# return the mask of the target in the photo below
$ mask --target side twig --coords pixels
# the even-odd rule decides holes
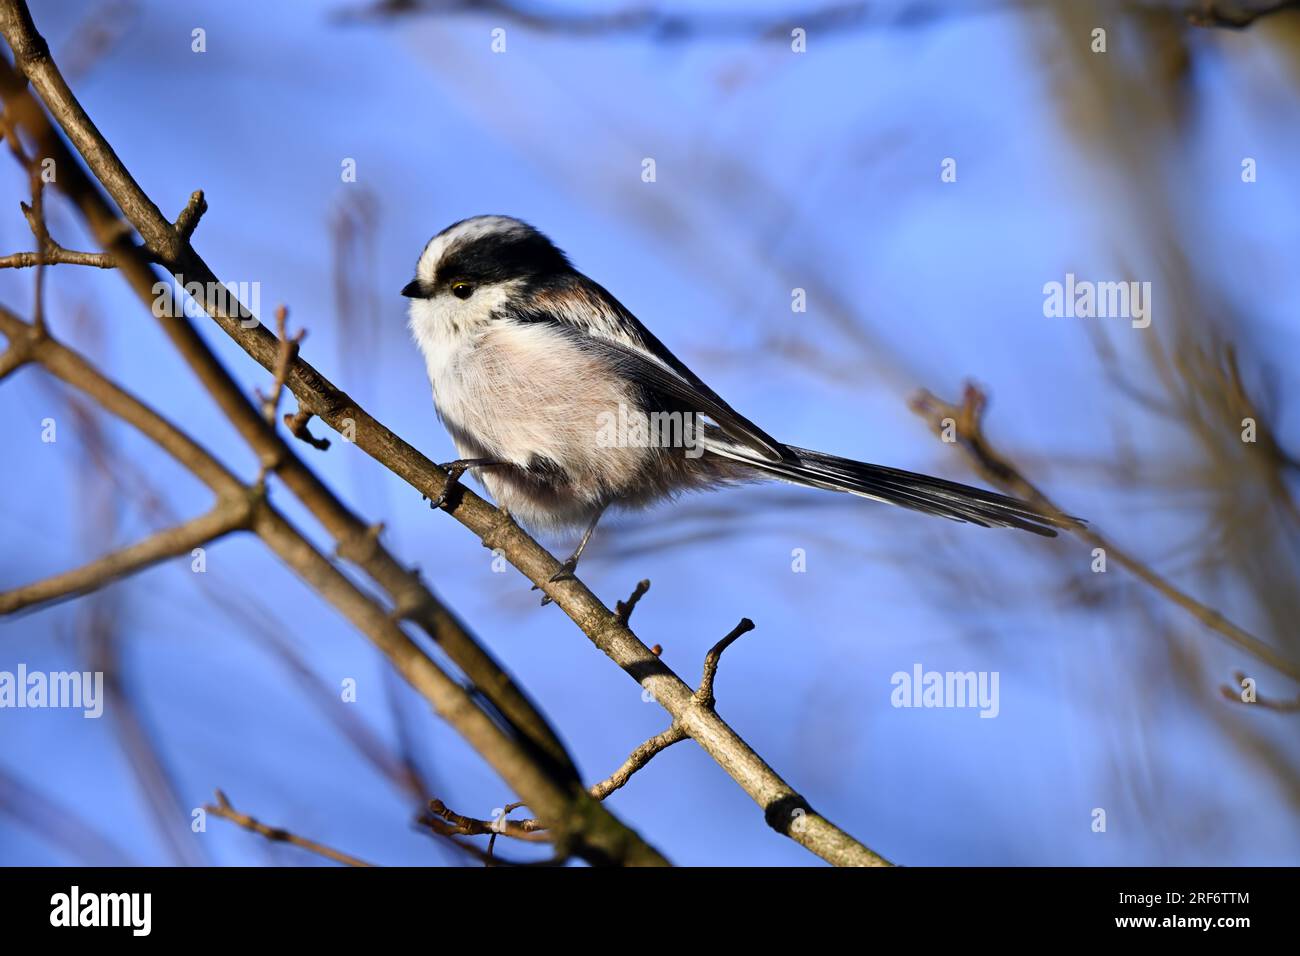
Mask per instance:
[[[221,790],[216,790],[216,804],[205,804],[204,809],[207,813],[228,820],[245,829],[260,835],[270,841],[287,843],[346,866],[359,867],[370,867],[375,865],[315,841],[297,835],[283,828],[270,826],[248,815],[234,809],[225,795]]]
[[[80,595],[101,588],[114,581],[170,559],[189,554],[195,549],[250,525],[254,508],[253,499],[245,496],[233,496],[223,499],[208,513],[88,563],[79,568],[0,593],[0,616]]]

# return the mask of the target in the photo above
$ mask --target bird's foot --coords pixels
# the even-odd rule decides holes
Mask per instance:
[[[554,583],[561,580],[573,578],[577,566],[578,560],[575,556],[571,556],[563,562],[558,570],[548,579],[548,583]]]
[[[439,464],[439,468],[447,471],[448,475],[441,493],[432,499],[427,496],[422,496],[424,500],[428,501],[430,509],[437,510],[445,505],[449,496],[459,485],[461,477],[469,466],[469,462],[462,460]]]
[[[559,569],[548,578],[548,583],[555,583],[562,580],[574,579],[578,560],[577,556],[571,556],[562,563]],[[543,595],[540,606],[545,606],[553,602],[549,596]],[[531,590],[539,590],[541,586],[534,584]]]

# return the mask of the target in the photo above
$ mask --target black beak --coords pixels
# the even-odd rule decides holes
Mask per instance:
[[[429,298],[423,289],[418,279],[414,279],[402,288],[401,295],[410,298]]]

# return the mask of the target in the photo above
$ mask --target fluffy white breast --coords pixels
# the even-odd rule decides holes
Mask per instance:
[[[578,347],[572,339],[546,324],[518,324],[497,320],[481,322],[471,330],[449,331],[451,322],[466,323],[465,316],[413,304],[411,326],[425,357],[438,411],[465,457],[492,456],[527,466],[539,458],[550,459],[576,478],[634,468],[647,452],[642,448],[602,448],[599,438],[603,421],[635,402],[622,378],[611,371],[603,357]]]
[[[514,283],[503,283],[499,285],[479,288],[469,300],[461,300],[444,293],[429,299],[412,299],[409,308],[409,328],[424,357],[439,414],[454,421],[462,421],[465,401],[461,364],[471,355],[493,320],[493,313],[505,303],[514,287]]]

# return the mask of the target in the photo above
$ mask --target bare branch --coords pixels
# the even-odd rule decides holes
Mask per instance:
[[[606,779],[592,786],[590,791],[595,798],[603,800],[615,791],[627,784],[635,773],[641,769],[657,754],[675,744],[688,738],[688,734],[675,723],[668,729],[649,739],[632,751],[628,758]]]
[[[113,257],[104,253],[96,253],[67,250],[50,239],[50,244],[44,253],[37,251],[19,252],[0,257],[0,268],[25,268],[38,266],[63,264],[87,266],[104,269],[114,269],[117,264]]]
[[[23,340],[11,340],[10,344],[0,356],[0,381],[2,381],[15,371],[30,361],[30,344],[24,335]]]
[[[235,810],[221,790],[216,790],[216,804],[207,804],[204,808],[206,812],[230,821],[245,829],[258,834],[273,842],[283,842],[303,849],[340,864],[355,867],[370,867],[374,865],[325,845],[297,835],[283,828],[269,826],[248,815]]]
[[[186,206],[178,216],[173,226],[176,233],[182,240],[188,242],[192,236],[202,216],[206,212],[208,207],[202,190],[197,190],[192,193]]]
[[[1284,11],[1300,9],[1300,0],[1233,0],[1195,0],[1184,14],[1190,24],[1200,27],[1215,27],[1239,30],[1247,28],[1258,20]]]
[[[287,333],[287,308],[281,304],[275,311],[277,330],[281,344],[275,368],[272,390],[266,395],[259,395],[262,405],[262,413],[268,425],[274,426],[280,399],[290,367],[298,355],[300,344],[307,334],[304,328],[292,336]]]
[[[309,411],[300,407],[296,413],[283,416],[283,422],[293,436],[323,451],[329,449],[331,442],[327,439],[317,437],[311,434],[307,427],[312,415]]]
[[[628,783],[634,774],[645,766],[655,755],[690,736],[675,719],[666,730],[650,738],[635,749],[618,769],[606,779],[592,786],[589,791],[595,799],[602,800]],[[714,684],[722,653],[741,636],[756,628],[749,618],[743,618],[732,631],[713,646],[706,656],[701,683],[695,694],[696,701],[703,708],[712,711],[715,705]],[[633,604],[639,594],[643,594],[648,587],[648,581],[641,581],[631,600]],[[537,821],[522,821],[528,825]]]
[[[181,525],[167,529],[133,545],[111,553],[78,568],[40,581],[0,593],[0,615],[11,614],[21,610],[84,594],[103,587],[114,581],[178,556],[191,554],[192,550],[235,531],[249,527],[254,506],[251,498],[242,496],[223,499],[212,510]]]
[[[36,240],[36,254],[33,303],[33,325],[37,332],[43,332],[45,328],[44,303],[44,274],[45,256],[50,247],[50,239],[44,215],[44,190],[45,182],[42,169],[37,157],[28,155],[22,146],[18,135],[6,112],[0,123],[11,152],[28,173],[31,205],[19,204]]]
[[[1221,695],[1228,701],[1249,706],[1255,706],[1281,713],[1300,713],[1300,696],[1290,700],[1278,700],[1257,696],[1252,700],[1244,700],[1241,695],[1241,690],[1248,677],[1244,672],[1238,671],[1235,675],[1237,688],[1225,684],[1220,687]]]
[[[639,582],[626,602],[618,601],[615,606],[615,618],[623,625],[627,624],[633,611],[640,600],[648,591],[650,587],[650,582],[647,578]]]
[[[441,800],[433,799],[428,802],[427,813],[418,820],[445,836],[480,835],[503,835],[529,842],[548,842],[552,839],[537,820],[516,821],[508,820],[503,816],[495,820],[473,818],[456,813],[446,806]],[[438,827],[433,824],[434,819],[448,822],[451,827]]]
[[[705,659],[701,683],[696,695],[704,706],[711,708],[715,705],[714,684],[722,653],[741,636],[755,629],[754,623],[748,618],[742,618],[738,624],[708,652]]]
[[[537,819],[514,821],[506,819],[505,815],[524,804],[509,804],[498,819],[486,820],[471,818],[452,812],[441,800],[430,800],[428,807],[429,814],[453,825],[449,828],[437,826],[428,816],[421,817],[419,821],[444,836],[478,835],[505,836],[516,839],[534,841],[551,840],[544,825]],[[634,774],[645,766],[654,756],[676,743],[690,738],[676,723],[638,746],[610,776],[589,788],[592,797],[602,801],[629,782]]]

